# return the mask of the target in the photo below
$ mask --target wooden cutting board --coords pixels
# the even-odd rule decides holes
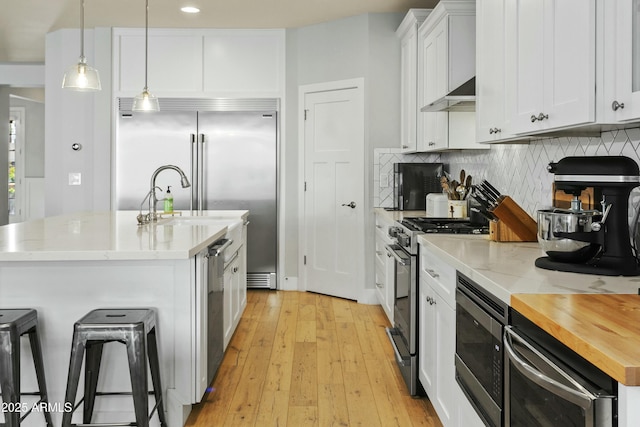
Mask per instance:
[[[628,386],[640,386],[640,295],[615,294],[512,294],[511,299],[511,306],[541,328],[616,380]]]

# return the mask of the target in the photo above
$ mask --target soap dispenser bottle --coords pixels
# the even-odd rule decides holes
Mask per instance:
[[[173,211],[173,197],[170,191],[170,186],[168,186],[165,194],[164,203],[164,212],[167,213],[172,213]]]

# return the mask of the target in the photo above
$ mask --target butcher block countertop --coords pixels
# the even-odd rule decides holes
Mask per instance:
[[[640,386],[640,295],[613,294],[514,294],[510,297],[512,307],[577,353],[619,382],[628,386]]]

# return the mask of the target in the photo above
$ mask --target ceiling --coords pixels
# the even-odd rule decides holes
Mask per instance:
[[[410,8],[432,8],[439,0],[149,0],[149,26],[159,28],[294,28],[370,12],[405,12]],[[44,62],[46,33],[62,28],[80,28],[80,0],[3,0],[0,18],[0,62]],[[144,27],[144,4],[143,0],[85,0],[85,27]],[[199,7],[201,11],[198,15],[185,14],[178,9],[186,4]]]

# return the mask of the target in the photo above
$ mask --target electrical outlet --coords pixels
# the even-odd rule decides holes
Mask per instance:
[[[380,175],[380,188],[385,188],[389,187],[389,178],[388,174],[382,173]]]

